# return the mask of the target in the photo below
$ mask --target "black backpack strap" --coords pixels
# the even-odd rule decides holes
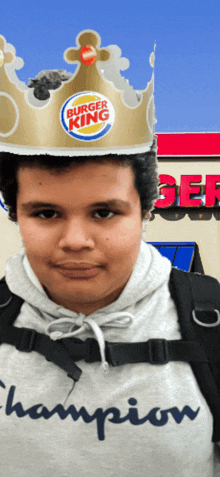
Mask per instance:
[[[7,326],[9,326],[14,322],[18,315],[21,307],[24,301],[23,299],[16,295],[12,294],[7,285],[4,276],[0,281],[0,314],[1,324],[4,324],[3,323]]]
[[[208,404],[213,415],[214,419],[213,441],[216,442],[220,440],[220,329],[218,315],[220,308],[220,287],[218,281],[212,277],[196,274],[192,274],[173,268],[171,273],[170,282],[170,291],[177,308],[179,323],[183,340],[200,343],[199,344],[207,358],[207,362],[202,362],[190,361],[192,369],[197,379],[198,385]]]
[[[78,366],[76,365],[67,348],[60,342],[54,342],[47,336],[28,328],[20,328],[12,326],[18,315],[24,300],[11,292],[8,287],[4,277],[0,282],[0,343],[6,343],[15,346],[18,350],[26,352],[36,351],[45,357],[49,361],[51,361],[63,369],[74,381],[78,381],[82,372]]]

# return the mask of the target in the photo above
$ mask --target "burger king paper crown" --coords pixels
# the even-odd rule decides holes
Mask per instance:
[[[6,42],[5,38],[0,35],[0,150],[14,153],[30,155],[37,154],[47,154],[63,156],[98,155],[111,153],[123,154],[129,154],[148,151],[153,143],[155,118],[153,93],[154,89],[154,73],[144,91],[134,91],[126,79],[120,75],[120,70],[128,69],[129,61],[125,58],[121,58],[121,49],[114,44],[106,48],[100,48],[101,38],[95,31],[85,30],[78,35],[76,39],[77,47],[69,47],[64,54],[64,58],[67,63],[78,65],[74,74],[67,73],[63,70],[43,71],[27,85],[19,80],[15,71],[23,67],[23,60],[16,56],[15,48]],[[154,67],[154,53],[150,55],[150,65]]]

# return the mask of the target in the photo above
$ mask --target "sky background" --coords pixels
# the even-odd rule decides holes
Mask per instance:
[[[75,39],[78,33],[86,28],[96,30],[101,36],[103,47],[116,43],[122,50],[122,55],[130,60],[130,68],[122,73],[136,90],[144,89],[151,77],[151,68],[149,64],[149,56],[156,42],[155,84],[156,124],[156,132],[197,132],[220,131],[220,0],[152,0],[123,1],[118,0],[104,1],[47,0],[29,1],[9,0],[1,3],[0,32],[7,41],[15,46],[17,56],[22,57],[25,63],[24,67],[17,72],[19,79],[27,83],[29,78],[34,78],[39,71],[47,69],[65,69],[73,72],[75,67],[64,62],[63,53],[68,47],[75,46]]]

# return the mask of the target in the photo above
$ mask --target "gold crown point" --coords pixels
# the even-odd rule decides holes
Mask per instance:
[[[85,46],[86,44],[90,44],[96,48],[97,48],[100,46],[101,42],[100,37],[96,32],[91,31],[87,31],[81,33],[78,38],[78,42],[81,47]]]
[[[110,53],[105,49],[99,49],[101,41],[99,36],[97,33],[90,31],[86,31],[79,35],[76,41],[78,45],[78,48],[72,47],[68,48],[64,53],[64,58],[67,63],[74,63],[78,61],[83,65],[89,66],[93,64],[96,60],[99,61],[107,61],[110,57]]]

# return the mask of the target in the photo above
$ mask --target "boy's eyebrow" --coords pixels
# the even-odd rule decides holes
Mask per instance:
[[[131,205],[129,201],[125,201],[121,199],[109,199],[111,200],[107,200],[90,204],[89,204],[88,208],[101,207],[122,207],[127,210],[126,211],[130,210],[131,206]],[[48,208],[55,208],[59,207],[59,205],[55,203],[46,202],[40,201],[31,201],[21,204],[21,209],[26,212],[29,212],[39,208],[47,207]]]
[[[107,207],[122,207],[126,209],[126,210],[130,210],[131,206],[130,202],[129,201],[125,201],[121,199],[112,199],[108,200],[91,204],[91,207],[98,207],[102,206]]]

